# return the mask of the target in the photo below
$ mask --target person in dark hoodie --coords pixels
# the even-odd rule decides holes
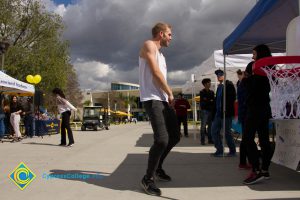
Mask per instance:
[[[214,71],[217,76],[219,83],[216,94],[216,100],[215,98],[216,106],[215,110],[216,110],[213,120],[211,132],[216,150],[216,152],[212,154],[212,156],[217,157],[222,157],[224,152],[224,149],[221,138],[221,134],[220,132],[222,128],[224,118],[223,115],[223,101],[224,77],[224,73],[221,69]],[[227,79],[225,84],[226,94],[226,105],[225,128],[225,137],[227,145],[229,148],[229,152],[226,156],[236,156],[236,148],[232,135],[231,136],[232,119],[234,115],[234,104],[236,97],[236,93],[235,88],[232,82],[228,80]]]
[[[245,82],[246,82],[249,72],[245,71],[243,72],[240,70],[238,70],[237,73],[239,80],[237,83],[237,90],[238,110],[238,121],[241,125],[241,130],[242,138],[240,144],[240,156],[239,169],[251,169],[252,165],[249,163],[247,163],[247,157],[248,159],[244,135],[245,137],[244,131],[245,127],[246,109],[247,109],[246,104],[246,100],[247,94]],[[251,66],[252,68],[253,61],[246,66]],[[251,71],[250,74],[252,73]]]
[[[270,143],[269,138],[269,119],[271,116],[270,99],[269,95],[270,89],[269,81],[267,77],[253,74],[252,69],[252,65],[247,65],[246,71],[250,76],[245,81],[247,94],[246,101],[246,114],[245,123],[244,138],[248,157],[252,166],[252,171],[249,175],[243,182],[243,183],[248,185],[257,183],[265,179],[270,179],[269,169],[270,161],[272,156]],[[269,47],[263,44],[256,46],[253,50],[253,60],[256,61],[262,58],[272,56]],[[256,132],[257,132],[259,139],[259,144],[261,148],[262,158],[262,165],[260,165],[259,156],[257,145],[254,140]]]
[[[211,79],[207,78],[202,79],[202,83],[204,87],[205,88],[200,91],[199,97],[200,95],[200,106],[201,110],[200,115],[201,124],[200,131],[200,141],[202,145],[205,145],[205,135],[209,136],[208,137],[208,142],[209,144],[213,144],[213,140],[211,134],[212,115],[214,111],[215,100],[215,96],[214,91],[210,90],[211,84]]]

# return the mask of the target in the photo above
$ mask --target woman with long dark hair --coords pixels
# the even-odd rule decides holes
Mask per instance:
[[[18,101],[18,100],[17,96],[12,96],[10,107],[10,122],[13,128],[14,132],[14,137],[13,141],[20,141],[22,139],[20,129],[20,122],[21,116],[20,116],[22,112],[22,108]]]
[[[61,115],[61,120],[62,118],[61,125],[61,143],[58,145],[62,146],[66,146],[66,130],[67,130],[69,142],[67,146],[73,146],[74,142],[73,134],[71,129],[70,126],[70,122],[71,110],[77,110],[70,102],[66,100],[65,96],[62,90],[58,88],[54,88],[52,92],[56,97],[58,110]]]
[[[248,185],[256,183],[265,179],[270,179],[269,169],[270,161],[272,156],[270,143],[269,138],[269,118],[271,117],[270,96],[269,98],[270,87],[268,78],[264,76],[257,75],[252,73],[252,69],[245,69],[251,73],[249,77],[246,80],[246,88],[247,92],[246,103],[246,112],[244,136],[247,154],[251,164],[252,164],[252,171],[249,176],[245,179],[243,183]],[[253,60],[256,61],[262,58],[268,57],[272,56],[269,47],[263,44],[256,46],[253,50]],[[259,153],[257,146],[254,140],[256,132],[257,132],[261,149],[262,162],[260,166]],[[247,66],[249,68],[253,66]]]

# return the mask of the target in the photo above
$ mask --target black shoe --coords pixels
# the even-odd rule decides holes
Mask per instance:
[[[216,152],[211,154],[211,156],[216,157],[223,157],[223,155],[224,157],[223,152],[220,152],[216,151]]]
[[[190,136],[187,135],[183,135],[187,138]]]
[[[166,172],[162,169],[157,169],[156,172],[155,177],[156,175],[157,180],[158,180],[162,181],[167,182],[171,181],[171,177],[165,173]]]
[[[205,142],[201,142],[201,145],[205,145]]]
[[[236,152],[228,152],[230,153],[226,154],[226,157],[236,157],[237,156]]]
[[[260,172],[260,174],[265,178],[263,179],[269,180],[270,179],[270,175],[268,171],[264,171],[266,172]]]
[[[160,196],[161,194],[161,190],[158,188],[156,186],[153,180],[146,177],[148,176],[145,175],[142,180],[141,183],[142,188],[144,189],[147,194],[151,195]]]
[[[70,143],[66,146],[71,147],[75,144],[74,143]]]
[[[66,146],[66,144],[60,143],[59,146]]]
[[[263,177],[261,173],[251,172],[247,178],[242,182],[247,185],[251,185],[259,182],[263,180],[264,180],[264,175]]]

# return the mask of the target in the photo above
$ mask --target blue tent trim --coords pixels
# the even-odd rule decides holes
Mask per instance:
[[[288,24],[291,20],[299,15],[299,0],[260,0],[252,9],[237,27],[223,42],[223,51],[224,55],[229,54],[236,54],[251,53],[254,46],[261,43],[268,44],[270,48],[273,53],[278,52],[285,52],[286,38],[286,29]]]

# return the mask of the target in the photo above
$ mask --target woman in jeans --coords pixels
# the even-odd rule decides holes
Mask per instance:
[[[67,146],[71,147],[74,143],[74,140],[71,128],[70,127],[70,122],[71,110],[77,110],[70,102],[66,100],[65,96],[62,90],[58,88],[54,88],[52,92],[56,97],[57,104],[58,110],[61,115],[62,120],[61,123],[61,143],[58,145],[62,146],[66,146],[66,130],[67,130],[69,142]]]

